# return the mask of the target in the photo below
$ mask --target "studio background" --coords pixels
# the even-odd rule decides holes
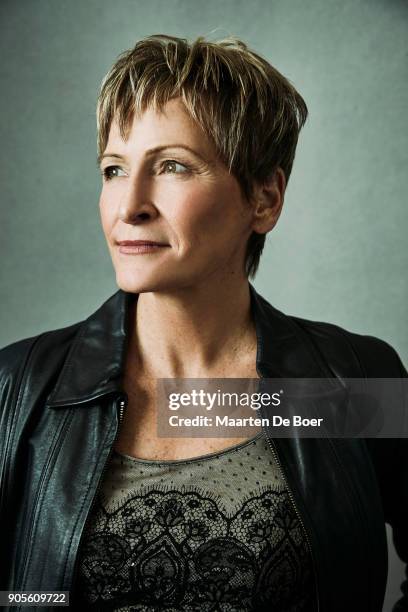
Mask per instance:
[[[281,219],[268,237],[259,272],[252,284],[265,298],[282,311],[309,319],[334,322],[354,332],[378,336],[393,345],[407,365],[408,343],[406,316],[408,297],[407,200],[408,2],[393,0],[295,0],[209,1],[119,0],[2,0],[0,4],[1,95],[0,104],[1,167],[0,245],[2,266],[0,346],[84,319],[118,289],[99,221],[98,200],[101,178],[96,167],[95,103],[100,82],[118,55],[145,35],[163,33],[190,38],[203,34],[214,40],[234,33],[271,62],[294,84],[306,101],[310,115],[300,139]],[[389,612],[399,595],[403,566],[395,555],[388,528],[390,571],[384,612]]]

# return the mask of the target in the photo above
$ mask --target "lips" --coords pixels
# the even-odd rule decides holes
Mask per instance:
[[[145,245],[156,246],[169,246],[169,245],[165,243],[147,240],[125,240],[123,241],[118,241],[117,244],[121,246],[141,246]]]
[[[118,241],[118,248],[119,252],[123,255],[139,255],[156,254],[163,251],[163,249],[171,247],[170,245],[165,243],[155,241],[145,240],[126,240],[122,241]]]

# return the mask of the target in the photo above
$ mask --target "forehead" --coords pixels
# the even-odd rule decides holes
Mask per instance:
[[[111,124],[106,149],[119,148],[146,149],[166,145],[177,144],[183,144],[200,152],[207,156],[214,157],[216,153],[214,145],[198,123],[190,116],[180,98],[175,98],[168,101],[161,110],[156,110],[152,107],[148,107],[141,115],[134,114],[126,139],[123,139],[120,133],[119,125],[116,116]]]

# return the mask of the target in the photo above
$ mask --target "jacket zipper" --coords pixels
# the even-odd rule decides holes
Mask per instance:
[[[265,435],[267,439],[269,446],[277,464],[280,469],[282,475],[286,485],[287,491],[297,516],[302,527],[306,538],[313,563],[314,577],[316,593],[317,605],[317,612],[321,611],[320,610],[320,604],[317,577],[316,563],[309,537],[303,521],[301,516],[296,505],[293,494],[288,484],[287,478],[285,473],[282,467],[282,464],[278,456],[277,450],[275,444],[269,437],[264,427]]]
[[[127,403],[125,399],[121,399],[119,403],[119,425],[122,423],[125,409]]]
[[[100,490],[103,484],[103,480],[109,464],[113,451],[114,445],[118,437],[126,406],[127,406],[127,394],[123,392],[119,397],[119,408],[117,411],[119,419],[118,425],[114,440],[111,448],[102,470],[96,490],[91,504],[85,519],[77,550],[77,553],[71,583],[71,590],[73,586],[75,586],[79,569],[79,554],[81,549],[81,545],[84,535],[88,519],[94,507]],[[117,406],[118,401],[118,397],[115,401]]]

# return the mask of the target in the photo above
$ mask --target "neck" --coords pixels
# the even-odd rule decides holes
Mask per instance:
[[[190,378],[206,376],[210,374],[232,369],[234,364],[245,358],[245,352],[251,351],[251,356],[256,346],[256,335],[250,309],[250,292],[248,280],[244,280],[216,283],[210,283],[169,292],[148,292],[139,294],[132,316],[133,322],[131,336],[131,357],[137,361],[138,369],[153,376],[176,378]]]

